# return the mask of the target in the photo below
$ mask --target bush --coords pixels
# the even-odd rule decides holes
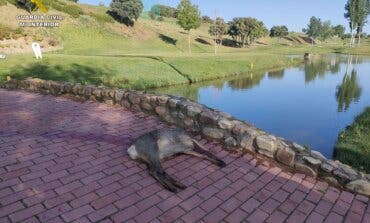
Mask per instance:
[[[46,1],[45,4],[50,6],[56,10],[63,12],[70,15],[70,16],[74,18],[78,18],[79,16],[84,14],[81,8],[77,5],[71,4],[67,4],[63,2],[55,1]]]
[[[342,162],[361,170],[365,170],[366,172],[370,172],[370,107],[365,110],[365,112],[357,117],[352,125],[346,128],[343,132],[339,134],[338,141],[335,147],[335,158]]]
[[[114,19],[110,16],[107,14],[103,14],[89,13],[90,16],[94,18],[95,18],[95,20],[101,23],[113,23],[114,21]]]
[[[38,33],[34,34],[32,39],[34,40],[32,41],[36,41],[39,42],[43,41],[44,38],[43,35],[42,35]]]
[[[60,42],[56,39],[54,38],[50,38],[52,39],[49,39],[48,43],[49,45],[54,47],[58,45],[59,43]]]
[[[120,22],[130,26],[133,26],[135,21],[138,19],[143,10],[143,4],[141,0],[112,0],[110,7],[111,7],[111,11],[109,11],[109,14],[115,19]]]

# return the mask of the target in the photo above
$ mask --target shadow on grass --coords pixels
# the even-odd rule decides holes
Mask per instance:
[[[211,45],[212,44],[207,41],[201,38],[196,38],[195,41],[199,42],[199,43],[207,45]]]
[[[66,66],[56,65],[50,65],[46,63],[39,62],[33,64],[29,66],[19,66],[15,67],[10,70],[11,77],[17,79],[24,79],[28,77],[40,78],[46,80],[65,81],[77,83],[99,85],[103,84],[103,79],[109,77],[112,73],[109,69],[105,69],[83,65],[78,64],[74,63],[70,65]]]
[[[177,41],[177,40],[169,36],[163,34],[159,34],[159,38],[164,42],[172,45],[176,45]]]

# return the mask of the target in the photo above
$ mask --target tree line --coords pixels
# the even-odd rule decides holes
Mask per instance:
[[[192,4],[190,0],[181,0],[177,8],[159,4],[154,5],[151,9],[149,14],[152,19],[158,19],[162,21],[163,17],[176,18],[178,23],[184,30],[188,32],[189,46],[189,52],[191,51],[190,46],[190,33],[192,29],[196,29],[200,26],[202,22],[210,24],[209,32],[214,38],[215,45],[222,45],[224,35],[230,35],[236,46],[245,47],[251,45],[259,38],[269,35],[280,39],[288,35],[289,32],[287,26],[273,26],[269,31],[263,22],[251,17],[238,17],[233,19],[229,22],[225,22],[223,18],[218,17],[213,20],[208,16],[202,17],[197,5]],[[350,29],[350,47],[354,46],[356,37],[358,46],[361,41],[361,36],[363,29],[367,22],[367,18],[370,13],[370,0],[347,0],[345,7],[344,17],[348,20]],[[139,17],[142,12],[144,7],[141,0],[112,0],[110,7],[109,14],[118,21],[132,26]],[[324,41],[331,37],[336,36],[343,39],[345,36],[345,27],[341,25],[333,26],[330,21],[323,21],[319,18],[312,16],[307,27],[302,31],[309,36],[314,44],[316,39]],[[34,1],[28,0],[15,0],[17,6],[25,8],[31,11],[36,7]],[[70,0],[76,2],[78,0]]]

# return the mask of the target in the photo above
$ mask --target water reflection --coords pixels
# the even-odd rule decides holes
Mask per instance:
[[[253,88],[255,86],[259,85],[263,79],[264,79],[265,75],[264,73],[260,73],[254,74],[255,73],[251,73],[246,77],[239,79],[235,79],[228,81],[228,85],[234,90],[244,90]]]
[[[203,82],[190,85],[176,86],[154,90],[158,92],[182,96],[197,101],[210,107],[219,109],[229,113],[240,119],[251,123],[271,133],[302,144],[306,144],[315,149],[320,151],[328,158],[332,157],[333,147],[337,139],[338,133],[353,122],[354,117],[361,113],[365,107],[370,105],[370,61],[368,57],[351,57],[344,55],[325,55],[323,56],[315,56],[312,60],[304,62],[302,56],[302,64],[294,68],[290,68],[273,71],[248,73],[241,75],[207,82]]]
[[[281,69],[283,70],[270,71],[266,74],[268,74],[268,78],[271,79],[283,79],[285,74],[285,69]]]
[[[340,112],[347,111],[352,103],[354,102],[358,102],[361,96],[362,90],[358,82],[357,72],[355,68],[353,68],[352,67],[352,63],[353,56],[349,56],[347,64],[346,71],[341,84],[337,86],[336,97],[338,104],[338,112]],[[356,57],[356,66],[358,63],[358,57]],[[349,75],[349,70],[351,70],[351,67],[353,69]]]

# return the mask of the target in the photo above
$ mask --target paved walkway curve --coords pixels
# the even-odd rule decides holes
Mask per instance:
[[[220,169],[206,161],[183,155],[179,156],[164,163],[167,172],[190,187],[175,195],[161,188],[148,174],[144,165],[130,160],[125,151],[133,139],[142,134],[156,128],[166,128],[154,117],[148,117],[119,108],[91,102],[81,104],[67,99],[28,93],[20,91],[9,91],[0,89],[0,222],[189,222],[295,222],[370,222],[370,207],[368,198],[342,191],[300,174],[293,174],[273,166],[269,166],[268,162],[258,162],[251,154],[240,157],[227,153],[217,143],[201,140],[205,145],[228,163],[227,167]]]

